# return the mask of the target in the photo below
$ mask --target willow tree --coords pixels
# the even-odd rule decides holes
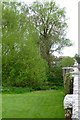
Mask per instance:
[[[2,67],[3,71],[2,72],[3,82],[2,82],[4,86],[28,86],[37,87],[41,85],[46,79],[47,81],[46,70],[47,65],[45,61],[46,60],[43,60],[39,52],[39,48],[37,44],[38,38],[39,40],[38,34],[33,24],[30,20],[25,14],[25,6],[19,3],[4,3],[3,1],[2,6],[2,18],[3,16],[2,23],[2,29],[3,33],[2,46],[3,44],[2,53],[2,58],[3,62],[2,63]]]

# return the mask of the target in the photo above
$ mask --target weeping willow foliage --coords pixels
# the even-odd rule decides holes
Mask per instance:
[[[3,3],[2,6],[2,18],[3,16],[2,25],[3,36],[2,43],[3,46],[2,51],[2,72],[3,83],[2,81],[3,86],[33,86],[33,87],[42,85],[44,81],[48,80],[47,79],[47,71],[46,71],[48,67],[47,68],[47,63],[42,58],[40,54],[38,43],[38,38],[39,40],[38,34],[34,26],[30,20],[27,15],[25,15],[23,11],[24,8],[25,7],[20,4],[16,3]]]

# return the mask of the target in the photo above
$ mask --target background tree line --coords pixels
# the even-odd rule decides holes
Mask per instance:
[[[67,27],[66,14],[65,10],[56,5],[56,3],[52,1],[50,2],[46,2],[40,3],[42,2],[35,1],[33,4],[29,5],[29,6],[23,3],[11,2],[3,2],[2,5],[2,33],[3,31],[2,40],[2,76],[3,80],[2,82],[3,86],[9,86],[24,87],[29,86],[38,89],[42,86],[47,83],[48,84],[52,83],[55,85],[62,85],[63,80],[62,79],[62,67],[67,66],[72,66],[74,63],[74,59],[70,57],[57,58],[54,54],[55,51],[60,52],[64,47],[72,45],[69,39],[66,39],[66,31]]]

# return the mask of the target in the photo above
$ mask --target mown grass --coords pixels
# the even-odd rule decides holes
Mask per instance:
[[[45,91],[38,91],[30,92],[22,94],[3,94],[2,97],[2,117],[5,118],[64,118],[64,114],[63,103],[64,94],[62,90],[47,90]]]
[[[2,116],[2,94],[0,92],[0,120],[1,120]]]

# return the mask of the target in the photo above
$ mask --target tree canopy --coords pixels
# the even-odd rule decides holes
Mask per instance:
[[[2,72],[3,82],[2,82],[4,86],[8,85],[13,86],[27,86],[38,87],[42,85],[46,81],[50,79],[56,79],[57,75],[61,69],[56,69],[55,65],[54,67],[54,63],[56,60],[54,54],[55,51],[60,52],[61,49],[67,46],[70,46],[71,44],[70,40],[66,38],[67,23],[66,18],[66,13],[64,8],[60,8],[54,1],[46,2],[42,2],[36,1],[30,5],[29,6],[23,3],[11,2],[3,2],[2,5],[2,30],[3,34],[2,41],[2,68]],[[60,71],[61,78],[62,80],[62,72]],[[61,64],[65,63],[63,60]],[[56,66],[58,65],[56,62]]]
[[[43,57],[43,58],[47,60],[49,67],[50,65],[50,57],[53,52],[53,55],[55,51],[60,52],[60,50],[66,46],[70,46],[72,45],[69,39],[66,38],[66,32],[68,25],[67,27],[67,22],[66,13],[64,8],[60,8],[54,1],[48,1],[50,2],[44,1],[45,2],[36,1],[30,6],[29,7],[29,12],[30,16],[38,31],[40,39],[39,40],[40,50]]]
[[[46,73],[46,69],[47,65],[45,60],[43,60],[39,52],[38,43],[37,45],[38,38],[39,40],[38,34],[34,26],[23,12],[23,10],[19,12],[17,8],[19,4],[18,5],[13,3],[8,3],[10,4],[3,3],[3,16],[2,14],[3,19],[3,23],[2,25],[3,29],[3,33],[2,46],[3,44],[2,53],[2,58],[3,62],[2,65],[3,69],[2,73],[3,79],[3,85],[21,86],[25,86],[27,85],[32,86],[30,85],[36,86],[40,85],[45,81],[47,80]]]

